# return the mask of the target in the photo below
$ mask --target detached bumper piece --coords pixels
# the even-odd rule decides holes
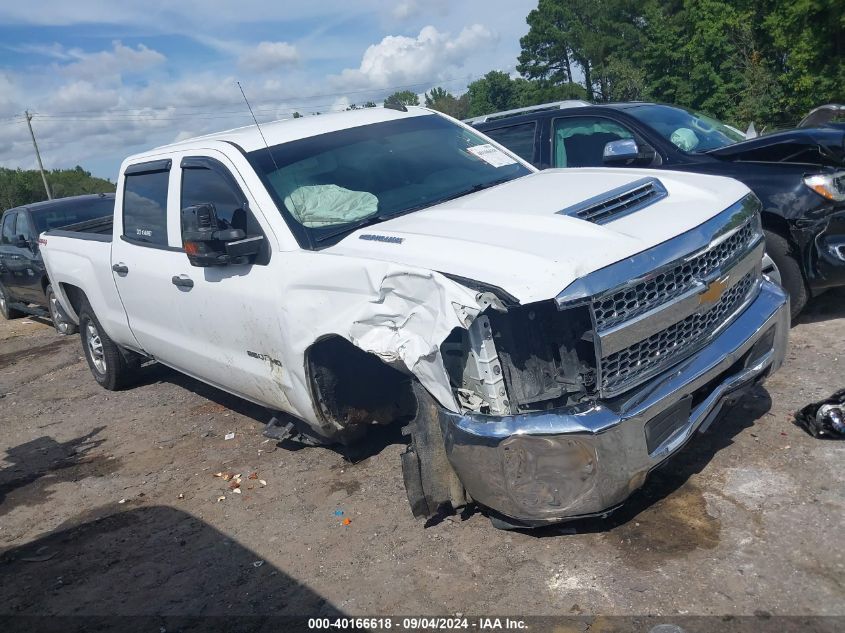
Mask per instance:
[[[829,398],[820,402],[811,404],[803,408],[795,414],[795,422],[816,438],[845,438],[845,388],[835,393]]]
[[[580,517],[607,514],[643,484],[650,471],[678,450],[698,431],[708,428],[725,404],[781,366],[785,355],[789,326],[788,299],[780,288],[766,280],[751,303],[703,349],[640,386],[616,397],[561,409],[504,416],[453,413],[429,401],[429,417],[438,419],[449,462],[470,498],[522,525],[535,526]]]

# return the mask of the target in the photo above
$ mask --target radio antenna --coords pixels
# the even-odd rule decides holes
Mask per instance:
[[[269,155],[277,171],[279,170],[279,167],[275,160],[273,154],[254,113],[242,87],[239,81],[236,81],[245,102],[264,143]]]

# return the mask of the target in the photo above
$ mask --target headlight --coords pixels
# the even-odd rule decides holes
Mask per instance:
[[[838,172],[831,174],[822,174],[807,176],[803,180],[804,184],[823,197],[829,200],[837,202],[845,201],[845,172]]]

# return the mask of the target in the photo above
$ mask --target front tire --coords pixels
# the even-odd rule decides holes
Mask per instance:
[[[780,276],[780,283],[790,297],[791,317],[793,321],[803,309],[809,298],[809,290],[803,276],[799,262],[793,253],[791,245],[784,237],[777,233],[765,229],[766,251],[773,262]]]
[[[9,320],[18,318],[24,316],[24,313],[9,306],[9,298],[4,289],[0,285],[0,315],[2,315],[4,319]]]
[[[81,307],[79,315],[79,328],[84,353],[90,369],[96,381],[107,390],[118,390],[130,384],[136,375],[138,365],[134,358],[130,357],[131,352],[125,353],[108,337],[87,302]]]
[[[71,321],[61,306],[51,284],[46,287],[46,298],[52,322],[57,332],[61,335],[72,335],[77,333],[78,329],[76,325]]]

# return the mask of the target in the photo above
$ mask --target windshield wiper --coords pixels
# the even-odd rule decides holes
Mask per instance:
[[[380,222],[385,218],[378,214],[373,214],[360,219],[349,224],[344,225],[337,230],[329,233],[319,235],[314,238],[317,243],[322,242],[355,230],[362,227]]]
[[[435,206],[444,202],[456,199],[503,183],[513,179],[509,177],[505,177],[488,183],[480,183],[466,189],[457,192],[436,200],[429,200],[394,213],[378,215],[380,219],[385,220],[390,219],[426,208]]]
[[[314,238],[317,243],[322,242],[356,230],[360,228],[407,214],[416,211],[487,189],[505,182],[512,180],[509,176],[486,183],[478,183],[470,187],[436,200],[432,201],[430,200],[415,206],[409,207],[394,213],[389,213],[375,214],[368,216],[349,224],[344,225],[337,230],[332,232],[320,235]]]
[[[447,196],[436,201],[428,203],[430,206],[434,206],[443,202],[449,201],[499,185],[512,180],[509,176],[486,183],[479,183],[453,194]]]

